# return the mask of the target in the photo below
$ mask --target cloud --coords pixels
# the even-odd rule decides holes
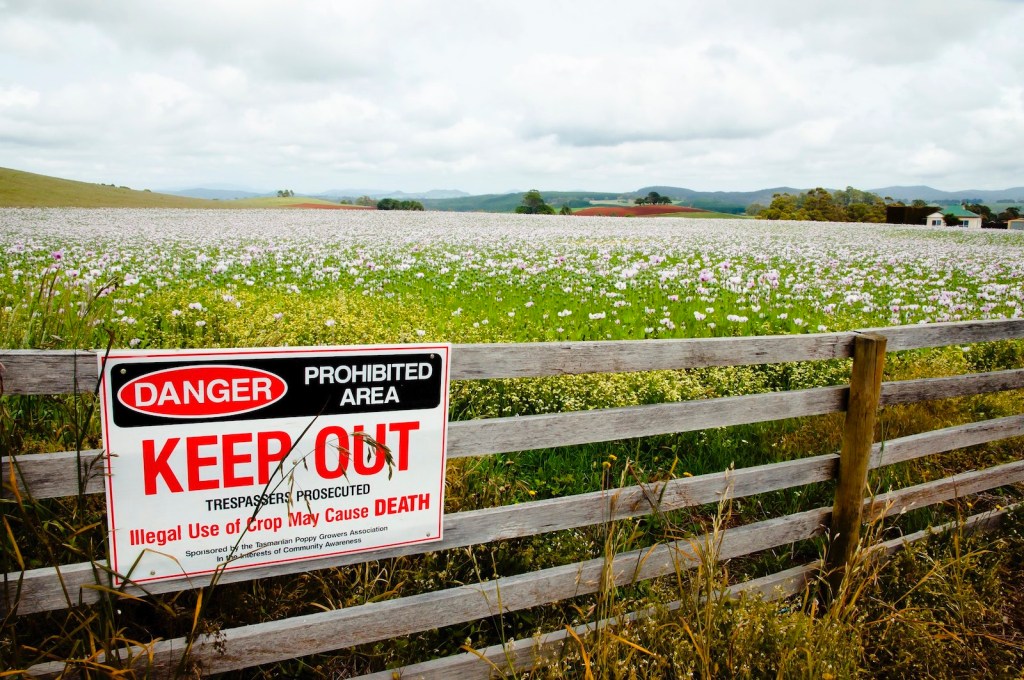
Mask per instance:
[[[940,186],[998,186],[1019,183],[1019,150],[1024,144],[1024,50],[1013,50],[1024,15],[1022,3],[986,0],[965,4],[915,0],[807,5],[799,1],[721,3],[652,1],[636,8],[605,0],[582,3],[504,3],[396,1],[365,3],[192,0],[157,4],[132,1],[9,0],[0,18],[0,158],[26,170],[60,168],[74,178],[143,186],[216,182],[314,188],[375,185],[414,189],[444,186],[482,192],[529,186],[623,190],[658,183],[727,189],[781,185],[879,185],[928,181]]]
[[[36,107],[40,98],[40,93],[36,90],[30,89],[21,85],[15,85],[6,87],[0,87],[0,111],[5,110],[19,110],[30,111]]]
[[[768,59],[742,48],[734,48],[735,57],[725,61],[707,58],[704,53],[687,48],[674,48],[616,58],[603,55],[586,58],[561,58],[551,54],[529,60],[521,69],[519,96],[527,96],[522,86],[529,81],[529,74],[546,69],[545,84],[551,91],[532,104],[522,130],[529,137],[552,135],[564,143],[581,146],[612,146],[629,142],[742,139],[761,136],[811,112],[796,98],[793,83]],[[558,87],[556,83],[573,83],[568,87]]]

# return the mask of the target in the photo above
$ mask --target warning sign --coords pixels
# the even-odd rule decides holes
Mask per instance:
[[[102,421],[107,477],[107,502],[111,565],[117,586],[126,580],[142,583],[438,540],[442,530],[450,345],[426,345],[166,351],[115,351],[100,357]]]

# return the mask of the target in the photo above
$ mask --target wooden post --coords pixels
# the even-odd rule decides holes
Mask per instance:
[[[879,404],[886,346],[886,337],[865,332],[854,339],[854,354],[849,396],[840,455],[839,471],[830,530],[830,542],[826,558],[826,569],[833,596],[837,593],[858,546],[867,478],[868,465],[873,442],[877,408]]]

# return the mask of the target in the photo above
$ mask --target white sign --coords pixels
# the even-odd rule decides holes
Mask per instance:
[[[430,345],[162,351],[117,350],[100,357],[103,442],[106,453],[108,530],[115,585],[164,580],[439,540],[442,536],[450,345]]]

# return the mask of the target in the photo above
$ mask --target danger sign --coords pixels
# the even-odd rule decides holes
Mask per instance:
[[[442,530],[450,345],[434,345],[162,351],[115,351],[100,357],[102,421],[107,477],[107,505],[111,563],[117,586],[127,580],[142,583],[439,540]]]

